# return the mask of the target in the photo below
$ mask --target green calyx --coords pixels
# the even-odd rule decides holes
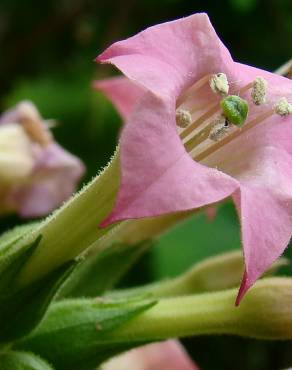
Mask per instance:
[[[246,120],[248,113],[248,105],[247,101],[235,95],[229,95],[221,100],[220,105],[223,111],[224,116],[226,117],[229,122],[233,124],[238,126],[242,126]]]

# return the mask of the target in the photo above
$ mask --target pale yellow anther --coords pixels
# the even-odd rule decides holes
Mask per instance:
[[[260,77],[257,77],[252,83],[251,97],[254,104],[257,105],[261,105],[265,103],[266,101],[267,82],[264,78]]]
[[[182,128],[186,128],[188,126],[192,123],[192,117],[189,111],[182,109],[177,109],[176,112],[176,122],[178,126]]]
[[[213,123],[213,126],[210,132],[209,139],[216,142],[220,140],[224,137],[226,136],[229,131],[231,126],[223,115],[221,115],[215,119]]]
[[[224,73],[217,73],[219,74],[214,74],[210,76],[209,83],[210,87],[213,92],[222,96],[226,96],[228,94],[229,90],[229,85],[227,77]]]
[[[289,103],[285,97],[282,97],[275,103],[274,108],[275,113],[281,116],[286,116],[292,113],[292,104]]]

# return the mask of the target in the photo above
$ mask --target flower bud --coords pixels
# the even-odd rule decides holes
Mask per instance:
[[[22,127],[14,123],[0,126],[0,181],[1,185],[6,184],[18,184],[25,180],[31,173],[34,165],[34,159],[30,141]]]
[[[80,178],[84,171],[84,167],[80,160],[64,150],[54,141],[52,136],[37,109],[31,102],[23,101],[14,108],[3,114],[0,119],[0,213],[16,212],[25,217],[38,217],[48,213],[57,207],[73,193]]]
[[[235,309],[239,311],[238,323],[234,323],[233,333],[236,334],[258,338],[269,339],[292,339],[292,278],[269,278],[261,280],[249,291],[239,307]]]

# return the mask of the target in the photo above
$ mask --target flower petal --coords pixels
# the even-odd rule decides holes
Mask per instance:
[[[103,92],[113,103],[124,120],[128,118],[137,102],[142,96],[146,91],[141,87],[125,77],[120,76],[118,77],[109,78],[107,79],[94,81],[93,86],[94,88]]]
[[[100,370],[131,370],[129,369],[138,370],[198,370],[197,366],[193,364],[185,351],[178,341],[173,340],[169,340],[164,342],[147,345],[130,351],[115,358],[106,363]]]
[[[289,242],[292,232],[292,156],[286,152],[277,148],[268,147],[259,152],[251,164],[249,162],[249,170],[245,172],[241,180],[241,186],[239,191],[235,194],[234,198],[241,220],[242,234],[245,262],[245,273],[237,299],[237,305],[245,293],[254,283],[283,252]]]
[[[151,216],[192,209],[222,200],[234,192],[239,185],[237,181],[222,172],[204,166],[192,160],[184,148],[176,131],[174,105],[164,101],[155,95],[148,93],[140,101],[137,108],[124,128],[121,139],[121,164],[122,170],[121,183],[114,210],[101,225],[103,227],[118,220]]]
[[[18,209],[20,214],[24,217],[37,217],[48,213],[57,207],[73,193],[80,178],[84,172],[84,167],[81,161],[76,157],[65,151],[57,143],[51,143],[48,147],[39,149],[36,157],[37,161],[34,172],[27,184],[23,184],[14,188],[11,193],[10,198]]]
[[[194,14],[194,15],[174,21],[161,24],[151,27],[126,40],[115,43],[102,53],[96,60],[100,62],[113,64],[119,69],[128,77],[158,95],[170,96],[174,95],[178,96],[182,89],[191,85],[195,81],[208,73],[226,72],[232,64],[232,59],[228,51],[219,39],[206,14]]]

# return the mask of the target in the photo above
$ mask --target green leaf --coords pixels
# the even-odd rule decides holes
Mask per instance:
[[[39,223],[38,222],[35,222],[16,227],[8,231],[1,235],[0,240],[0,275],[2,271],[16,259],[20,256],[28,249],[30,249],[31,245],[35,243],[36,237],[33,242],[25,243],[19,248],[17,244],[22,238],[27,236]]]
[[[0,366],[1,370],[55,370],[49,364],[42,359],[35,355],[30,353],[20,352],[8,351],[10,352],[2,353],[0,355]]]
[[[31,258],[39,244],[42,237],[40,234],[31,244],[23,244],[21,248],[15,244],[16,242],[30,231],[32,226],[22,227],[7,233],[1,238],[2,244],[2,254],[0,258],[0,342],[8,342],[14,340],[23,336],[30,332],[40,321],[43,317],[49,305],[64,282],[71,272],[75,262],[68,262],[41,279],[25,286],[20,286],[19,274],[23,267]]]
[[[150,250],[151,256],[152,280],[159,280],[176,276],[185,272],[185,270],[190,268],[195,264],[211,256],[233,250],[240,247],[240,229],[235,208],[231,202],[225,202],[217,207],[216,217],[210,222],[204,213],[199,213],[179,224],[175,227],[165,233],[157,242],[153,249]]]
[[[0,341],[5,342],[13,340],[22,336],[30,332],[40,321],[43,317],[49,305],[64,282],[71,272],[75,262],[68,262],[46,276],[42,279],[32,283],[22,288],[19,288],[17,282],[18,273],[37,247],[41,237],[39,237],[29,246],[16,253],[13,254],[13,258],[6,258],[5,268],[2,268],[0,275]]]
[[[41,239],[41,236],[38,236],[32,244],[25,245],[20,249],[14,252],[12,248],[7,249],[0,260],[0,298],[8,294],[11,294],[12,289],[15,289],[15,283],[17,276],[21,269],[29,259],[33,253],[36,249]]]
[[[116,244],[92,255],[88,254],[84,260],[77,266],[65,284],[61,294],[62,297],[94,297],[99,295],[112,288],[145,251],[151,244],[150,240],[136,245]]]
[[[7,231],[0,236],[0,257],[2,257],[5,252],[17,241],[20,239],[29,232],[35,228],[38,223],[39,222],[34,222],[19,226]]]
[[[46,317],[42,323],[27,337],[15,344],[16,349],[31,351],[45,358],[54,365],[57,369],[68,370],[76,369],[81,370],[93,369],[108,358],[122,351],[135,346],[135,343],[129,341],[126,343],[113,343],[108,340],[106,335],[112,330],[120,326],[139,314],[153,306],[156,302],[138,299],[127,301],[105,301],[90,299],[80,299],[78,300],[66,300],[55,303],[50,308]]]

